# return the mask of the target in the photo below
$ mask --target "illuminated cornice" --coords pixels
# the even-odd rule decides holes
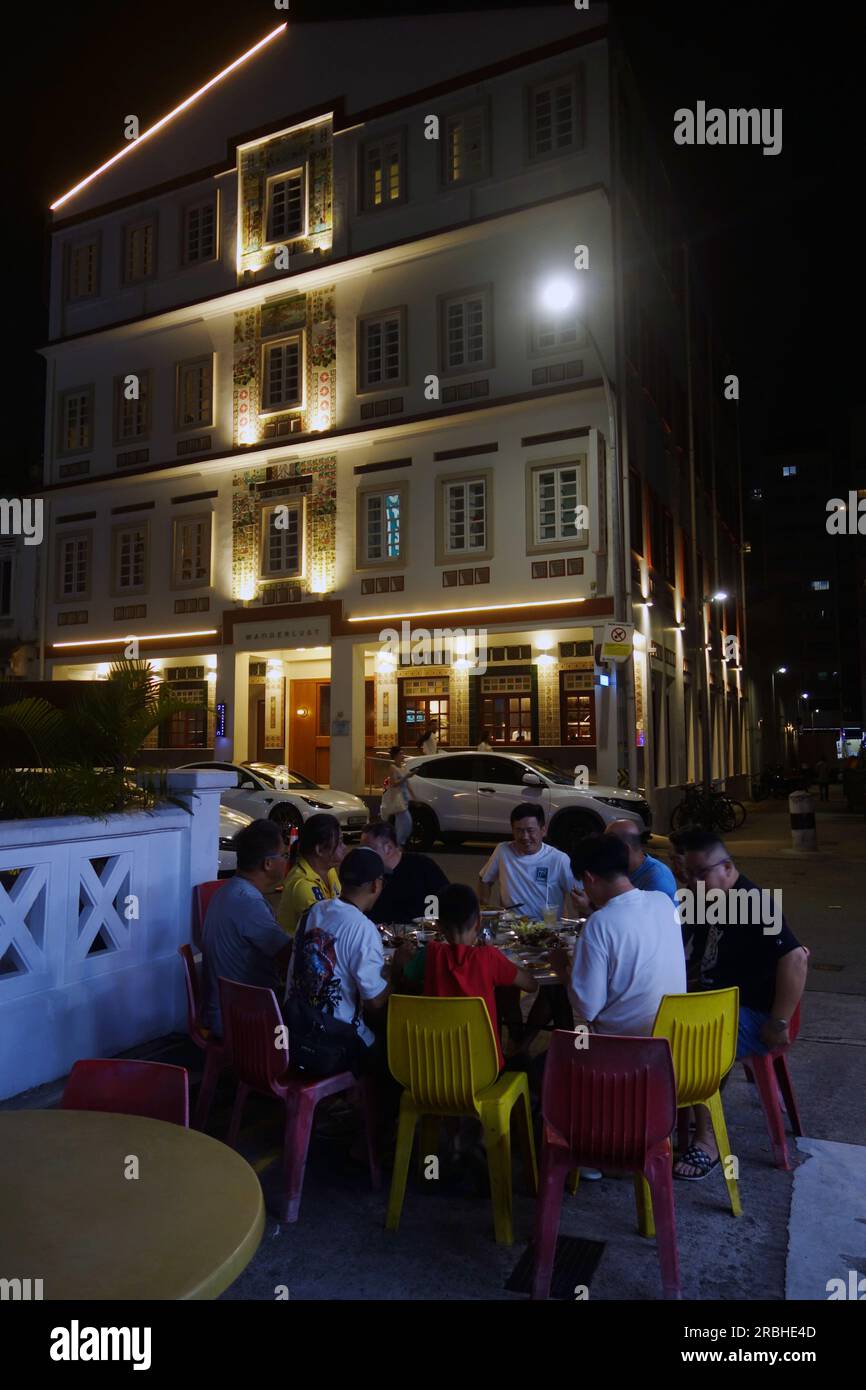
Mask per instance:
[[[188,631],[150,634],[115,636],[96,639],[85,639],[74,641],[54,642],[50,644],[54,650],[116,645],[127,645],[133,642],[147,642],[151,641],[188,638],[196,638],[217,635],[219,629],[205,629]]]
[[[513,603],[491,604],[481,604],[467,607],[399,612],[366,614],[347,618],[348,623],[368,623],[372,621],[399,620],[424,617],[449,617],[454,615],[483,612],[509,611],[569,605],[586,602],[585,596],[573,596],[568,598]]]

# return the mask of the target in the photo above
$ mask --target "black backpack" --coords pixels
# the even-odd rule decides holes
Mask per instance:
[[[327,1007],[328,997],[334,990],[329,977],[333,964],[322,941],[308,932],[309,907],[301,917],[297,928],[293,952],[290,991],[282,1010],[289,1033],[289,1054],[291,1066],[311,1076],[322,1077],[349,1070],[356,1078],[362,1074],[367,1049],[354,1024],[337,1019]]]

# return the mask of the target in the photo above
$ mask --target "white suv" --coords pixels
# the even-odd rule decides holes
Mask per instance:
[[[511,837],[510,814],[515,805],[527,800],[545,808],[548,842],[568,852],[576,841],[603,829],[608,822],[620,818],[632,819],[641,831],[651,829],[651,809],[643,796],[633,791],[597,785],[576,787],[572,776],[532,756],[495,752],[465,751],[406,759],[406,768],[417,773],[409,783],[413,822],[412,845],[427,850],[438,840],[454,845],[466,840]]]

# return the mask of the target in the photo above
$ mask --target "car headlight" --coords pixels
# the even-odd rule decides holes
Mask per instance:
[[[640,802],[628,800],[622,798],[598,796],[596,795],[594,799],[617,808],[634,812],[640,815]]]
[[[320,801],[304,796],[300,796],[299,798],[308,805],[314,808],[324,810],[330,810],[333,808],[333,804]]]

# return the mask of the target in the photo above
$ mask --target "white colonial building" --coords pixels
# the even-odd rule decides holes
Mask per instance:
[[[689,391],[682,265],[672,214],[624,56],[608,32],[604,6],[585,11],[538,7],[488,14],[279,26],[245,59],[156,131],[132,142],[53,204],[44,523],[35,605],[45,679],[94,679],[125,649],[147,657],[190,705],[155,737],[153,756],[177,764],[198,755],[283,761],[325,783],[359,791],[373,779],[368,755],[436,724],[443,746],[473,747],[485,727],[496,745],[522,741],[567,766],[585,762],[606,783],[624,769],[660,803],[700,772],[699,685],[710,694],[713,775],[744,773],[748,751],[739,661],[721,661],[724,636],[743,637],[738,486],[710,333],[694,309],[688,320],[694,340]],[[383,652],[383,632],[406,623],[413,634],[449,630],[422,666]],[[618,667],[598,663],[606,626],[614,617],[636,625],[634,659]],[[691,586],[690,484],[694,486],[700,595]],[[689,420],[693,423],[695,469],[689,474]],[[727,602],[703,602],[722,587]]]

